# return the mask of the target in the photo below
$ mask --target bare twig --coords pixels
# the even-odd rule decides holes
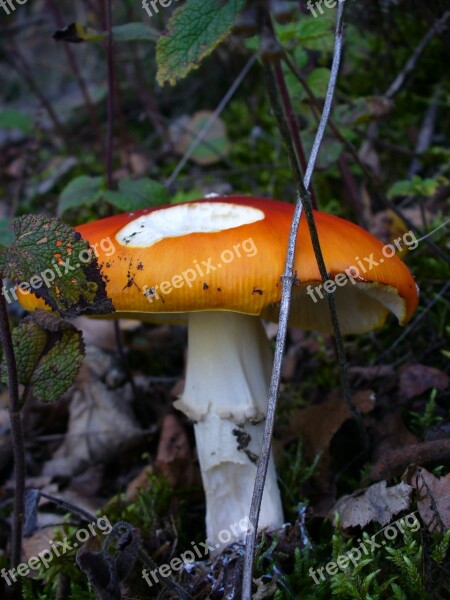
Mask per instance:
[[[96,132],[99,145],[101,149],[101,141],[102,137],[100,125],[96,113],[89,91],[84,78],[81,72],[77,58],[70,44],[64,43],[63,48],[81,91],[90,119],[92,130]],[[54,16],[57,27],[62,28],[64,27],[64,22],[58,2],[55,0],[47,0],[47,4],[52,12]]]
[[[214,122],[224,109],[244,79],[256,60],[257,56],[255,53],[250,58],[231,86],[228,91],[196,137],[191,144],[172,173],[170,177],[166,180],[165,185],[169,189],[195,150],[202,141]]]
[[[24,507],[25,477],[25,460],[24,443],[20,412],[21,408],[20,404],[16,363],[11,335],[6,302],[3,294],[0,294],[0,338],[3,348],[7,367],[9,396],[9,409],[13,447],[15,479],[15,496],[12,523],[12,536],[10,557],[12,569],[21,562],[21,553]],[[0,290],[3,286],[3,279],[0,277]]]
[[[272,374],[270,383],[268,408],[265,425],[264,437],[258,462],[254,489],[249,518],[252,525],[252,531],[247,533],[244,559],[243,588],[242,596],[243,600],[252,600],[252,576],[254,555],[260,509],[271,448],[271,443],[281,375],[281,367],[285,346],[292,289],[295,279],[293,269],[298,228],[304,205],[310,207],[308,212],[312,212],[309,197],[307,190],[312,174],[329,115],[337,79],[342,49],[343,25],[343,14],[344,4],[340,1],[338,5],[335,38],[335,45],[333,61],[324,109],[306,171],[304,183],[298,186],[298,197],[290,232],[284,273],[282,277],[282,291],[279,323]],[[313,235],[311,235],[317,260],[321,254],[316,252],[316,247]],[[324,279],[328,276],[325,268]]]
[[[97,521],[96,517],[87,511],[61,498],[49,495],[43,492],[38,491],[39,496],[47,499],[57,505],[71,512],[80,516],[87,523]],[[178,594],[176,597],[182,600],[192,600],[192,598],[182,587],[169,577],[161,579],[161,585],[168,590]],[[157,570],[158,566],[148,555],[140,543],[139,542],[138,552],[138,556],[142,563],[153,570]],[[129,526],[131,530],[133,528],[128,522],[124,521],[114,525],[116,526],[122,524]]]
[[[420,314],[420,315],[413,320],[405,329],[402,333],[388,349],[387,349],[377,358],[376,363],[381,363],[383,359],[391,353],[413,330],[432,308],[436,302],[442,298],[450,287],[450,281],[447,281],[446,283],[433,298]]]
[[[305,155],[300,135],[298,121],[292,106],[287,86],[285,80],[280,60],[278,58],[274,63],[274,69],[276,82],[285,108],[285,113],[293,145],[303,174],[306,172],[307,164]],[[317,209],[318,205],[313,186],[311,186],[310,194],[313,207]]]
[[[415,150],[416,156],[414,157],[408,170],[408,178],[411,178],[420,170],[421,166],[420,155],[424,153],[428,148],[430,146],[435,128],[438,111],[439,98],[440,92],[440,86],[438,86],[434,91],[430,104],[427,109],[417,139]]]
[[[414,444],[401,448],[396,448],[384,452],[367,477],[368,481],[379,481],[383,479],[389,479],[395,476],[399,476],[409,464],[428,465],[432,463],[450,462],[450,439],[441,439],[437,440]]]
[[[445,28],[450,17],[450,10],[447,10],[431,27],[416,47],[401,71],[396,77],[384,94],[384,98],[391,99],[402,89],[411,73],[414,69],[425,48],[437,33]],[[372,122],[367,131],[367,139],[366,144],[369,149],[374,143],[374,139],[378,136],[379,127],[378,123]]]
[[[17,69],[43,106],[53,124],[55,130],[61,138],[63,142],[67,145],[66,137],[64,129],[57,115],[48,99],[37,82],[29,65],[26,59],[20,50],[18,45],[12,37],[10,43],[11,43],[13,50],[12,54],[15,58],[14,62],[9,58],[9,54],[5,53],[4,57],[7,62]]]
[[[112,23],[112,15],[111,0],[105,0],[106,27],[107,33],[106,47],[107,63],[108,85],[107,112],[108,129],[107,134],[106,159],[106,168],[107,188],[112,189],[113,146],[114,126],[114,98],[115,76],[113,60],[113,46]]]
[[[450,10],[447,10],[432,26],[419,43],[401,71],[389,87],[387,91],[385,92],[384,97],[390,99],[396,94],[397,94],[406,82],[407,78],[414,69],[421,55],[428,44],[437,33],[446,27],[447,20],[450,18]]]
[[[107,35],[106,47],[107,65],[108,88],[107,107],[107,131],[105,168],[106,176],[107,188],[112,190],[113,184],[113,157],[114,149],[113,145],[114,139],[114,118],[115,114],[114,105],[115,79],[113,48],[112,19],[112,0],[105,0],[104,10]],[[114,320],[115,335],[118,352],[120,358],[127,378],[131,385],[134,399],[137,400],[138,396],[137,390],[121,341],[119,320]]]

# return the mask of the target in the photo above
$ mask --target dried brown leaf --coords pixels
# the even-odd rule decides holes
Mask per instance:
[[[333,509],[332,514],[336,511],[340,514],[342,527],[345,529],[352,527],[365,527],[368,523],[375,522],[385,525],[391,522],[393,516],[409,508],[411,504],[411,496],[413,488],[404,482],[388,488],[386,481],[381,481],[371,486],[363,492],[358,491],[351,495],[342,497],[338,502]]]

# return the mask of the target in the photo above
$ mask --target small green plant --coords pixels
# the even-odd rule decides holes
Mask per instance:
[[[430,396],[425,406],[423,413],[419,413],[414,411],[409,411],[410,421],[410,427],[413,432],[423,437],[424,432],[433,425],[442,421],[442,417],[436,414],[437,408],[436,398],[437,390],[433,389],[430,394]]]

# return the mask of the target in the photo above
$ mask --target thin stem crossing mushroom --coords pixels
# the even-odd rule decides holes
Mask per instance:
[[[206,496],[206,520],[208,541],[217,549],[243,535],[247,520],[264,426],[272,361],[271,349],[260,318],[277,321],[283,268],[293,205],[254,197],[233,196],[211,198],[182,204],[147,209],[107,218],[78,227],[78,231],[99,252],[99,262],[107,283],[107,292],[115,307],[114,318],[127,317],[179,322],[188,317],[188,353],[185,391],[175,405],[193,421],[199,460]],[[386,257],[383,244],[362,228],[332,215],[316,212],[315,219],[330,280],[322,284],[305,220],[301,219],[295,262],[298,285],[294,287],[290,317],[292,326],[323,332],[331,332],[331,325],[324,294],[334,292],[342,333],[364,333],[382,325],[390,311],[403,325],[412,317],[418,302],[417,287],[408,269],[396,255]],[[283,515],[274,462],[270,460],[259,523],[260,528],[276,529],[283,524]],[[100,242],[108,238],[115,244],[115,254],[106,257]],[[26,308],[44,307],[30,294],[20,299]]]

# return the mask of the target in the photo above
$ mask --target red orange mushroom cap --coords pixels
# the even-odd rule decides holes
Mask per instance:
[[[114,317],[159,317],[196,311],[232,311],[277,320],[287,244],[294,209],[293,205],[261,198],[232,196],[209,198],[176,205],[160,206],[119,215],[82,225],[76,228],[95,250],[106,284],[107,293],[116,310]],[[350,222],[335,216],[316,211],[314,215],[324,259],[331,283],[324,289],[317,265],[305,216],[300,222],[295,259],[295,275],[299,284],[294,286],[290,319],[292,325],[324,332],[332,331],[325,296],[329,291],[335,294],[339,318],[343,333],[356,333],[370,330],[382,324],[389,312],[394,313],[402,325],[409,320],[417,307],[418,293],[413,277],[406,266],[395,253],[387,256],[386,246],[365,230]],[[26,309],[43,308],[43,301],[30,294],[20,296],[21,303]]]

